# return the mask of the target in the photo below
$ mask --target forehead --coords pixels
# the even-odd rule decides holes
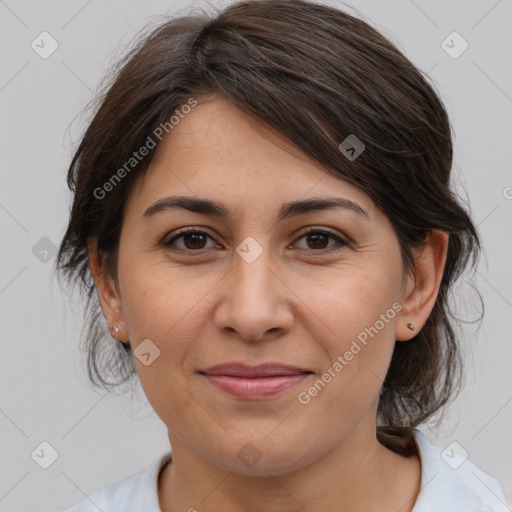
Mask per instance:
[[[227,205],[231,202],[242,202],[247,206],[266,209],[271,204],[285,202],[307,197],[337,196],[347,198],[357,202],[371,215],[374,210],[374,204],[364,192],[345,181],[327,173],[320,164],[307,155],[282,134],[257,119],[250,116],[229,102],[219,97],[210,97],[207,102],[198,104],[187,114],[162,138],[147,172],[134,183],[127,207],[135,207],[140,213],[151,204],[166,195],[196,196],[203,198],[215,198]]]

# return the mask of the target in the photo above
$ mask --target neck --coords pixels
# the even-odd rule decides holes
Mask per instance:
[[[221,467],[203,454],[195,452],[174,436],[170,435],[173,456],[172,461],[160,475],[159,496],[162,512],[172,512],[182,510],[207,510],[211,512],[265,512],[272,510],[323,512],[335,511],[352,512],[363,510],[370,512],[397,510],[411,512],[420,487],[420,464],[417,455],[406,458],[391,451],[377,441],[374,429],[356,429],[346,438],[313,462],[285,474],[260,476],[249,476],[237,473]]]

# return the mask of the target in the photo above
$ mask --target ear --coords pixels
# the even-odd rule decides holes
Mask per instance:
[[[395,339],[401,341],[408,340],[416,336],[426,322],[435,304],[444,270],[447,257],[449,234],[439,230],[432,230],[423,246],[414,251],[415,270],[407,276],[402,303],[402,309],[396,327]],[[411,330],[407,326],[408,322],[414,324],[415,329]]]
[[[102,310],[108,326],[118,327],[119,331],[116,337],[121,341],[128,341],[127,331],[125,325],[123,316],[121,299],[118,288],[113,278],[107,275],[105,267],[103,255],[98,250],[96,237],[92,237],[88,242],[89,264]],[[109,330],[112,336],[114,330]]]

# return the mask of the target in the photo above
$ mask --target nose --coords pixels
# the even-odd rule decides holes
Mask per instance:
[[[294,319],[290,298],[294,296],[287,284],[278,265],[273,262],[271,252],[268,247],[264,247],[262,253],[253,261],[247,260],[235,253],[233,267],[222,281],[222,301],[215,313],[215,324],[226,336],[235,333],[244,340],[253,342],[272,339],[283,335],[291,329]]]

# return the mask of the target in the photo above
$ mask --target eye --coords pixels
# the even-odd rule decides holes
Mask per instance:
[[[306,232],[297,240],[305,239],[308,246],[299,249],[310,250],[317,252],[324,251],[328,252],[340,250],[349,245],[345,240],[338,235],[326,229],[311,228]],[[211,236],[206,232],[195,228],[182,228],[172,238],[163,241],[163,246],[168,247],[173,246],[182,251],[197,252],[207,249],[212,248],[205,245],[209,239],[213,240]],[[175,242],[182,239],[183,247]],[[334,241],[334,244],[329,247],[329,240]]]
[[[306,239],[306,244],[309,246],[304,249],[307,250],[313,250],[313,252],[318,252],[322,250],[328,252],[342,250],[345,246],[349,246],[347,242],[339,236],[328,230],[316,228],[310,228],[307,232],[302,235],[298,240]],[[329,239],[336,241],[333,246],[328,247]]]
[[[165,247],[175,245],[175,240],[183,239],[184,247],[177,246],[178,250],[189,251],[195,251],[197,252],[203,249],[208,249],[205,245],[207,239],[212,237],[204,231],[199,230],[195,228],[183,228],[177,232],[177,234],[168,241],[163,240],[163,244]]]

